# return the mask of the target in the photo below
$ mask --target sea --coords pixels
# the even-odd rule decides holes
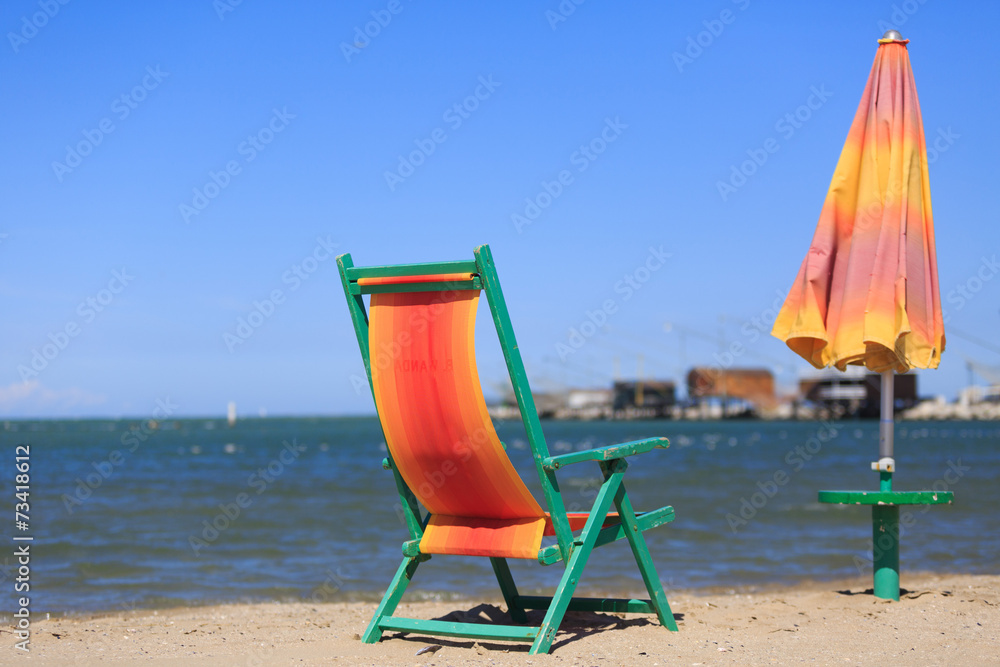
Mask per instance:
[[[261,601],[378,600],[399,565],[405,530],[391,473],[380,466],[387,449],[376,418],[246,418],[231,426],[223,419],[32,421],[0,421],[0,609],[12,609],[20,597],[29,596],[32,612],[71,613]],[[673,505],[676,521],[644,533],[661,579],[668,591],[751,590],[772,585],[871,576],[872,544],[870,508],[818,503],[818,490],[877,490],[879,476],[869,468],[878,450],[878,422],[836,420],[799,422],[549,421],[542,423],[550,452],[559,454],[653,436],[669,437],[671,447],[631,458],[625,484],[637,510]],[[902,508],[901,579],[905,589],[907,572],[1000,573],[1000,422],[901,422],[896,425],[896,490],[952,491],[954,504]],[[488,560],[436,555],[420,566],[408,594],[413,599],[494,599],[500,594]],[[597,594],[632,594],[644,591],[628,546],[624,541],[596,550],[580,582],[580,591]],[[567,508],[586,511],[596,495],[600,471],[595,463],[579,463],[558,472]],[[495,425],[516,468],[537,497],[542,497],[522,424],[503,420]],[[512,560],[513,573],[522,593],[553,591],[563,567]],[[30,555],[26,572],[18,560],[26,544]],[[28,473],[15,468],[26,460]]]

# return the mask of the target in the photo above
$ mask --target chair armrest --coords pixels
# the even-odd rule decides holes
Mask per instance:
[[[608,461],[647,452],[654,448],[665,448],[669,446],[668,438],[651,438],[623,443],[594,449],[547,457],[542,462],[543,468],[552,471],[569,464],[586,461]]]

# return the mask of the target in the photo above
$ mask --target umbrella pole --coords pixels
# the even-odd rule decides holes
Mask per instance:
[[[894,470],[894,374],[892,370],[881,373],[881,406],[879,452],[879,460],[876,468],[880,473],[880,491],[892,491],[892,474]]]
[[[874,576],[873,591],[876,598],[899,600],[899,506],[895,504],[872,505],[873,533],[873,564]],[[894,374],[892,370],[881,373],[881,404],[879,460],[873,467],[880,472],[880,492],[892,492],[892,474],[894,470]]]

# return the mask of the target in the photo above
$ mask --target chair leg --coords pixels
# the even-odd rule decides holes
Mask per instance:
[[[501,557],[491,557],[490,560],[497,578],[512,620],[516,623],[527,623],[527,617],[524,609],[520,602],[519,595],[508,564],[506,559]]]
[[[587,562],[608,512],[620,486],[624,469],[617,469],[613,472],[605,471],[606,477],[583,530],[575,544],[562,578],[549,607],[529,654],[548,653]]]
[[[362,642],[367,643],[376,643],[380,640],[382,632],[379,626],[382,619],[392,615],[395,610],[423,557],[420,556],[404,558],[387,590],[372,619],[362,636]]]
[[[543,654],[548,653],[572,597],[591,550],[582,545],[577,545],[572,554],[568,563],[564,574],[549,606],[544,620],[529,652],[531,654]]]
[[[647,545],[642,532],[638,527],[633,507],[623,484],[622,484],[615,499],[615,504],[624,528],[626,537],[636,561],[651,601],[657,612],[658,619],[662,625],[672,631],[678,631],[677,625],[658,576]]]

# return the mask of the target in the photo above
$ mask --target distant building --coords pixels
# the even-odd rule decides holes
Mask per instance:
[[[614,398],[613,390],[607,389],[571,389],[568,394],[566,403],[569,409],[579,410],[597,408],[611,408]]]
[[[881,411],[881,375],[858,370],[847,373],[832,370],[799,381],[799,393],[802,399],[818,406],[832,411],[838,415],[865,418],[878,418]],[[917,404],[917,377],[914,373],[894,374],[894,413],[908,409]]]
[[[960,391],[959,398],[959,403],[963,405],[973,405],[983,403],[1000,403],[1000,384],[989,386],[970,386]]]
[[[955,403],[947,403],[943,396],[939,396],[933,399],[922,401],[902,415],[902,419],[924,419],[935,420],[948,419],[971,420],[1000,420],[1000,384],[995,384],[991,386],[970,386],[960,391],[959,400]]]
[[[567,405],[567,394],[555,392],[545,393],[532,393],[532,396],[538,416],[542,419],[554,418],[565,412]],[[521,414],[516,399],[512,391],[507,390],[502,397],[500,404],[487,407],[491,417],[498,419],[521,419]]]
[[[726,404],[733,402],[742,405],[743,411],[756,411],[773,408],[776,403],[774,378],[769,369],[724,369],[712,367],[697,367],[688,372],[688,397],[698,404],[707,399],[717,399],[723,404],[723,415],[726,415]]]
[[[540,418],[552,418],[561,410],[565,408],[566,404],[566,395],[562,393],[536,393],[532,393],[537,412]],[[512,404],[516,406],[516,401],[512,398]]]
[[[673,408],[676,404],[676,386],[674,382],[661,380],[637,380],[635,381],[616,381],[613,385],[613,406],[616,417],[641,417],[658,418],[671,416]]]
[[[613,418],[613,393],[610,389],[590,388],[574,388],[567,391],[565,407],[554,414],[555,419],[577,419],[588,420]]]

